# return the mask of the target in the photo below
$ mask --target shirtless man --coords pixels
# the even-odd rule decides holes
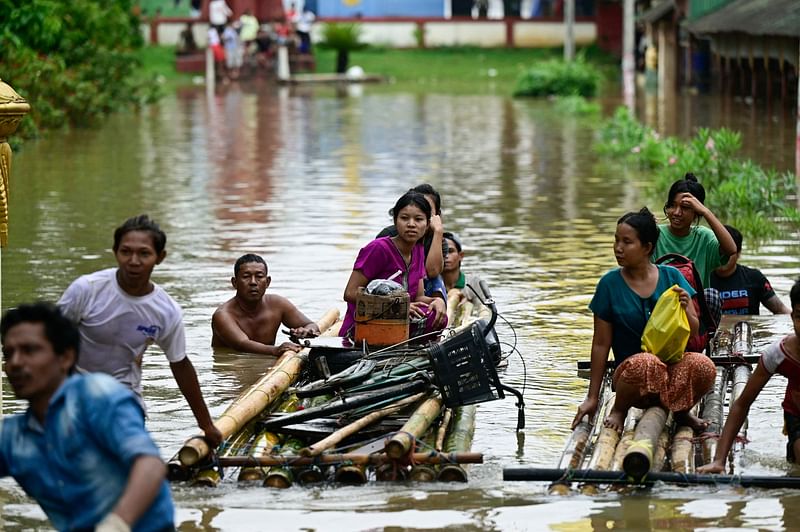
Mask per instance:
[[[285,342],[278,346],[274,346],[278,329],[282,324],[289,327],[290,338],[302,338],[319,336],[320,332],[317,325],[303,314],[287,299],[277,295],[267,295],[266,291],[271,281],[266,263],[262,257],[252,254],[246,254],[239,258],[234,265],[234,275],[231,279],[231,283],[236,292],[235,296],[220,306],[212,315],[213,347],[227,347],[245,352],[278,356],[282,352],[288,349],[299,351],[302,347],[292,342]]]

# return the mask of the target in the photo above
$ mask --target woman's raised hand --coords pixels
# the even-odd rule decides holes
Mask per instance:
[[[705,205],[698,200],[695,196],[688,192],[684,192],[677,195],[675,202],[682,208],[689,208],[699,215],[705,217],[708,209]]]
[[[430,223],[431,228],[434,233],[443,233],[443,224],[440,215],[435,214],[431,216]]]

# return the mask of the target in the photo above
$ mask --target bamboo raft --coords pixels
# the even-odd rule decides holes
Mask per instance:
[[[310,359],[311,349],[307,347],[298,353],[286,351],[263,377],[239,396],[215,422],[226,440],[212,453],[201,436],[190,437],[168,465],[170,481],[190,481],[193,485],[213,487],[228,479],[244,482],[258,482],[268,487],[283,488],[331,480],[346,484],[361,484],[370,480],[467,481],[469,464],[482,463],[483,454],[470,452],[475,426],[476,404],[447,408],[438,388],[420,378],[389,388],[385,399],[369,407],[350,409],[340,414],[319,418],[316,413],[337,403],[354,405],[360,396],[351,390],[370,388],[368,382],[347,390],[347,402],[329,395],[306,397],[303,392],[314,368]],[[491,316],[490,309],[453,289],[448,295],[448,317],[454,332],[468,328],[476,321]],[[379,361],[372,374],[399,380],[422,372],[431,362],[406,348],[381,368]],[[332,309],[317,322],[324,336],[335,336],[340,324],[338,311]]]
[[[709,425],[702,434],[695,434],[691,427],[677,425],[669,412],[659,406],[643,410],[631,408],[627,415],[622,433],[604,426],[602,421],[613,406],[615,398],[611,388],[611,369],[607,369],[601,391],[599,407],[594,419],[584,418],[571,433],[555,469],[506,469],[503,477],[507,480],[535,480],[552,482],[550,492],[554,494],[565,494],[576,488],[586,493],[596,493],[596,485],[646,485],[657,481],[691,483],[708,483],[703,477],[723,478],[718,475],[695,475],[696,468],[712,461],[728,408],[742,392],[751,372],[751,364],[758,360],[752,354],[752,335],[749,323],[740,320],[729,330],[720,329],[709,346],[709,353],[716,366],[717,376],[714,387],[695,407],[693,413],[708,421]],[[734,449],[740,448],[745,440],[747,424],[745,421]],[[736,474],[732,452],[728,459],[728,474]],[[752,480],[751,485],[765,485],[763,479]],[[580,363],[579,370],[588,368],[587,363]]]

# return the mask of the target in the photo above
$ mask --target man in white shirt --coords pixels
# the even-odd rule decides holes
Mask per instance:
[[[228,20],[233,14],[233,12],[224,0],[211,0],[208,6],[209,22],[218,32],[220,36],[221,36],[225,26],[227,24]]]
[[[178,386],[189,404],[210,446],[215,447],[221,442],[221,434],[212,421],[200,389],[195,370],[186,353],[181,308],[163,289],[150,280],[152,270],[165,259],[166,234],[145,214],[129,219],[115,230],[113,250],[119,267],[103,270],[79,277],[65,291],[58,303],[63,314],[78,326],[81,338],[80,347],[80,368],[86,371],[108,373],[133,390],[144,409],[141,387],[141,371],[143,354],[149,345],[156,343],[165,353]]]

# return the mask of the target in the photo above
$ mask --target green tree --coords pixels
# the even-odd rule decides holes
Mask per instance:
[[[0,0],[0,77],[30,102],[33,110],[23,123],[21,136],[34,136],[39,129],[91,125],[110,112],[152,97],[153,93],[146,80],[135,78],[139,64],[134,52],[144,43],[139,29],[139,17],[132,11],[134,0],[26,0],[21,8],[17,0]]]

